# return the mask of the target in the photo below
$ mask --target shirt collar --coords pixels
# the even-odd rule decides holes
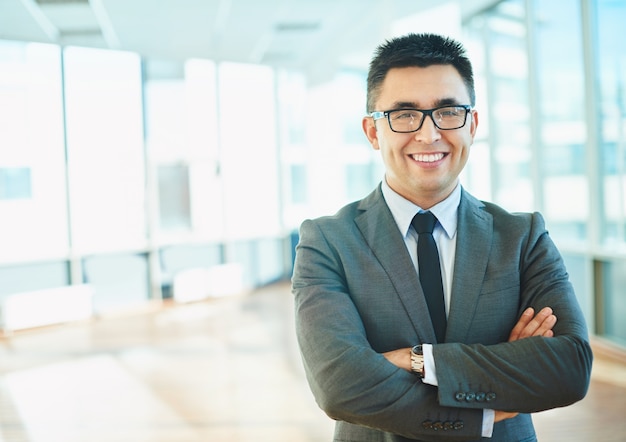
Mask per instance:
[[[384,198],[400,230],[405,238],[408,234],[411,222],[416,213],[423,209],[403,197],[390,188],[385,179],[383,179],[381,187]],[[461,187],[458,183],[452,193],[444,200],[429,209],[437,218],[441,226],[449,239],[453,238],[456,233],[457,225],[457,214],[461,196]]]

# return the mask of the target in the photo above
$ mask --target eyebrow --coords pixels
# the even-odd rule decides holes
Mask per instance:
[[[392,107],[389,109],[408,109],[406,108],[415,109],[421,109],[415,102],[410,102],[398,101],[393,103]],[[434,108],[451,105],[450,106],[460,105],[458,100],[454,98],[442,98],[435,101]]]

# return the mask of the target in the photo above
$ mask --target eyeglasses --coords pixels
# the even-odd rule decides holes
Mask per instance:
[[[375,120],[387,117],[391,130],[398,133],[408,133],[418,131],[422,126],[426,116],[430,116],[435,126],[441,130],[452,130],[462,128],[466,123],[468,114],[471,110],[471,106],[467,105],[455,105],[453,106],[443,106],[431,109],[414,109],[410,108],[373,112],[369,115]]]

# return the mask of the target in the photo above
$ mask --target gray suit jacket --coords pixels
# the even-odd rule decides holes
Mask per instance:
[[[463,190],[458,216],[457,245],[449,316],[445,343],[432,346],[439,387],[426,385],[416,376],[392,365],[380,353],[417,344],[437,342],[420,284],[403,240],[379,187],[366,198],[345,207],[334,216],[305,221],[301,226],[292,281],[296,312],[296,330],[308,381],[319,406],[336,421],[335,441],[480,440],[483,408],[521,412],[517,417],[495,424],[492,441],[532,441],[536,439],[529,413],[570,404],[583,398],[588,388],[592,361],[586,326],[559,252],[549,237],[540,214],[511,214],[492,204],[480,202]],[[552,307],[558,319],[553,338],[534,337],[508,343],[508,335],[526,307]]]

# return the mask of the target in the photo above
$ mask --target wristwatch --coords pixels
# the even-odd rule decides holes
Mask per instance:
[[[424,378],[425,374],[424,369],[424,358],[423,354],[422,345],[415,345],[411,350],[411,370],[416,374],[422,378]]]

